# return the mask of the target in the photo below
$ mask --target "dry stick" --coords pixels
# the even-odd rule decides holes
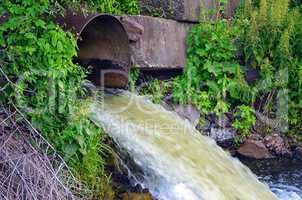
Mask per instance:
[[[10,84],[15,85],[8,77],[4,71],[2,70],[3,66],[1,64],[0,66],[0,71],[4,77]]]
[[[267,108],[268,103],[272,100],[274,93],[275,95],[275,91],[274,89],[271,93],[270,91],[268,98],[266,98],[265,107],[264,113],[267,113],[268,111],[268,106]]]
[[[9,182],[12,182],[12,178],[11,181]],[[24,164],[23,168],[25,166]],[[14,169],[13,172],[15,171]],[[20,160],[22,160],[21,158]],[[27,157],[28,157],[28,156],[27,155]],[[16,165],[15,164],[15,166],[16,166]],[[16,167],[15,168],[16,170]],[[25,170],[25,169],[24,168],[24,170]],[[11,172],[11,174],[12,174],[12,173]],[[19,174],[20,174],[20,173],[19,172]],[[28,187],[27,186],[27,188],[28,188]]]
[[[0,122],[0,124],[1,126],[3,122],[4,123],[8,120],[13,116],[14,116],[16,112],[13,113]]]
[[[14,116],[18,113],[22,118],[25,123],[24,125],[29,128],[29,133],[34,140],[39,143],[37,146],[46,145],[46,153],[50,150],[54,158],[57,157],[60,162],[59,169],[54,171],[55,170],[51,167],[52,165],[47,157],[47,154],[44,153],[45,159],[38,159],[42,162],[40,162],[46,171],[50,172],[51,176],[54,176],[51,178],[52,182],[56,181],[59,185],[53,184],[50,185],[51,191],[55,190],[56,186],[61,186],[65,192],[63,193],[68,193],[73,200],[75,198],[74,194],[62,183],[58,176],[59,172],[65,167],[68,173],[64,175],[69,184],[73,184],[76,179],[75,178],[62,157],[61,157],[49,142],[37,131],[27,119],[23,113],[13,104],[12,105],[15,112],[12,114],[5,109],[3,110],[7,116],[6,120],[11,120],[19,133],[22,134],[22,132],[19,127],[12,118]],[[13,184],[18,184],[18,191],[26,195],[26,189],[32,196],[32,198],[37,199],[36,195],[33,192],[22,175],[26,175],[17,169],[18,165],[13,161],[16,159],[12,159],[8,162],[9,166],[13,164],[13,171],[9,174],[8,178],[10,179],[10,183],[12,183],[15,170],[21,181],[21,182]],[[16,86],[8,77],[0,67],[0,71],[4,77],[12,86]],[[41,171],[35,163],[31,162],[35,170],[37,170],[45,176],[47,175]],[[23,155],[23,171],[25,174],[25,166],[28,165]],[[38,156],[36,149],[31,145],[27,143],[30,149],[32,149]],[[73,188],[79,191],[77,185],[80,186],[82,185],[77,182],[76,185],[73,185]],[[59,198],[65,194],[61,194],[57,193],[54,195]],[[52,191],[50,195],[49,192],[47,196],[53,197],[54,193]],[[17,164],[22,160],[21,156],[20,159],[17,159]],[[5,178],[3,183],[2,181],[2,186],[6,182]],[[45,185],[45,189],[50,186]],[[90,191],[85,189],[86,192],[92,192]],[[11,137],[15,132],[9,135]],[[39,176],[38,175],[38,179],[43,177]],[[38,137],[41,142],[38,142]],[[74,181],[70,182],[72,178]],[[21,186],[24,184],[25,188]],[[33,172],[35,176],[35,171],[33,171]],[[46,165],[45,161],[48,163]],[[39,181],[36,180],[38,184]],[[58,192],[60,191],[58,187]],[[0,125],[4,123],[2,122]],[[35,182],[35,178],[33,181]],[[34,188],[36,187],[32,185]]]
[[[6,84],[1,88],[0,87],[0,92],[4,91],[8,86],[10,84],[8,83]]]
[[[15,165],[14,169],[11,174],[12,175],[15,171],[18,166],[19,165]],[[14,131],[14,132],[10,134],[9,138],[11,138],[11,136],[17,131]],[[13,181],[12,177],[10,180],[10,183],[14,182]],[[30,189],[28,186],[29,185],[24,185],[28,188],[27,189],[31,190]],[[22,179],[21,175],[22,175],[20,171],[18,174],[19,174]],[[19,127],[15,130],[20,131],[19,128]],[[23,159],[18,160],[17,164],[18,163],[19,163],[20,160],[22,160]],[[16,126],[15,122],[14,125],[15,126]],[[6,181],[2,182],[5,183],[5,182]],[[9,177],[11,177],[10,175]]]
[[[40,137],[45,141],[46,141],[48,145],[46,146],[52,147],[45,138],[41,135],[39,133],[31,124],[25,117],[17,107],[13,104],[14,107],[23,118],[25,120],[35,133],[37,133],[39,136]],[[72,192],[70,192],[68,188],[64,186],[64,185],[61,181],[57,176],[52,177],[55,178],[62,186],[67,193],[67,191],[73,196]],[[52,171],[54,170],[48,167],[50,166],[44,165],[46,164],[42,162],[42,163],[44,166],[45,167],[55,175],[54,171]],[[60,157],[60,158],[64,164],[64,165],[68,166],[67,165],[61,156],[58,153],[58,157]],[[75,178],[69,169],[68,170],[73,179],[75,179]],[[51,149],[54,150],[55,152],[55,149]]]
[[[2,149],[5,145],[11,138],[13,134],[17,131],[17,129],[13,131],[9,136],[3,143],[0,147],[0,150],[2,150]]]

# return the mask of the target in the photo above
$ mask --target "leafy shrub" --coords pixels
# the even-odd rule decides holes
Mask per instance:
[[[132,68],[130,71],[129,79],[129,83],[128,85],[131,91],[134,91],[135,89],[135,87],[140,75],[140,70],[136,68]]]
[[[254,109],[249,106],[244,105],[240,105],[242,106],[239,106],[237,111],[236,111],[234,115],[236,119],[235,120],[232,126],[237,129],[241,133],[241,137],[244,138],[245,138],[250,134],[250,130],[255,124],[256,120],[255,113]]]
[[[177,102],[186,103],[192,103],[197,105],[201,110],[208,111],[214,111],[217,113],[222,113],[228,111],[232,102],[244,100],[249,103],[250,99],[244,99],[247,95],[247,93],[254,91],[248,89],[248,86],[244,78],[244,73],[236,58],[236,47],[234,44],[234,39],[236,38],[238,31],[232,28],[228,21],[223,20],[212,22],[205,22],[198,25],[192,29],[187,41],[189,47],[187,53],[187,62],[185,74],[182,78],[176,80],[177,83],[174,88],[174,98]],[[205,95],[214,102],[212,103],[206,103],[199,100],[204,98]],[[197,97],[200,95],[204,97]]]
[[[70,7],[83,9],[83,8],[90,11],[96,11],[102,13],[106,13],[119,14],[117,15],[124,14],[138,14],[141,12],[140,11],[137,0],[70,0],[59,0],[58,2],[64,7]]]
[[[164,81],[162,81],[158,79],[153,79],[152,81],[147,83],[147,85],[146,85],[139,90],[140,94],[144,95],[149,96],[153,103],[160,104],[165,96],[169,90],[170,86],[170,82]]]
[[[289,4],[289,0],[260,0],[258,5],[253,5],[250,0],[246,0],[237,20],[236,23],[242,31],[238,41],[240,51],[243,52],[242,61],[248,67],[260,70],[261,78],[256,84],[261,89],[257,95],[258,98],[263,98],[266,96],[273,96],[272,100],[276,101],[279,96],[275,93],[289,93],[288,101],[286,95],[282,96],[289,104],[289,121],[293,129],[302,131],[300,121],[301,121],[302,105],[301,101],[302,95],[301,72],[302,66],[302,27],[302,21],[301,10],[294,8],[290,9]],[[264,110],[268,112],[275,112],[283,107],[274,102],[274,107],[269,100]]]
[[[41,131],[46,138],[51,142],[64,157],[80,178],[95,191],[95,196],[101,198],[104,181],[108,179],[104,174],[104,152],[107,148],[103,141],[105,136],[103,131],[95,126],[89,119],[87,115],[87,102],[80,98],[86,93],[81,87],[84,81],[85,83],[86,71],[72,62],[77,53],[76,38],[70,33],[65,31],[53,22],[53,14],[62,9],[60,5],[51,1],[45,0],[37,2],[29,0],[30,1],[0,1],[0,15],[8,14],[10,18],[0,26],[0,48],[1,52],[0,57],[1,68],[0,91],[0,103],[7,105],[13,103],[23,110],[31,120],[34,126]],[[125,3],[123,9],[128,9]],[[10,82],[3,81],[8,78]],[[77,1],[79,5],[82,3]]]
[[[190,103],[195,104],[203,113],[214,112],[218,114],[231,110],[239,105],[253,104],[257,105],[260,101],[264,102],[258,109],[271,117],[279,115],[280,121],[287,122],[287,102],[289,106],[289,121],[292,129],[290,131],[300,132],[302,127],[300,123],[302,119],[302,81],[302,61],[302,25],[301,8],[298,1],[291,1],[290,6],[288,0],[261,0],[257,1],[245,0],[234,22],[230,22],[219,18],[221,9],[217,12],[215,21],[206,21],[196,26],[192,29],[187,41],[188,46],[186,71],[182,77],[176,78],[173,84],[173,96],[175,101],[184,104]],[[247,74],[250,69],[260,73],[260,78],[248,83],[246,79]],[[249,125],[237,120],[235,125],[243,134],[247,134]],[[248,107],[243,106],[241,114],[248,113]]]

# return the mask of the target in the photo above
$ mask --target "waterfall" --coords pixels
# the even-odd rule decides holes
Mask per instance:
[[[165,110],[162,106],[154,104],[144,97],[125,91],[115,95],[105,94],[102,102],[95,102],[91,108],[91,119],[99,126],[104,128],[122,150],[127,151],[137,166],[141,169],[142,173],[137,179],[144,187],[148,188],[151,193],[156,199],[163,200],[265,200],[277,199],[267,186],[257,180],[257,177],[246,167],[214,143],[216,142],[211,139],[204,136],[187,122],[180,118],[173,112]]]

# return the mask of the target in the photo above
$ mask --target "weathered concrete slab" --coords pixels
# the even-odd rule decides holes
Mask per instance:
[[[227,5],[226,8],[226,15],[229,19],[230,18],[235,15],[236,9],[240,4],[240,0],[229,0]]]
[[[125,26],[126,30],[129,34],[129,38],[133,38],[130,43],[130,48],[132,59],[134,66],[141,68],[181,68],[185,66],[186,54],[186,37],[189,30],[192,25],[190,24],[177,22],[177,21],[158,18],[146,16],[127,16],[121,17],[121,21]]]
[[[207,14],[209,10],[211,10],[218,7],[218,0],[140,0],[140,5],[142,9],[142,14],[154,16],[155,15],[165,18],[172,19],[180,21],[195,22],[195,23],[200,21],[200,16],[203,14]],[[226,16],[229,17],[234,14],[234,10],[237,6],[241,0],[229,0],[226,6]]]
[[[165,18],[173,19],[183,21],[188,21],[197,22],[199,21],[201,2],[200,0],[169,0],[165,1],[159,0],[140,0],[140,5],[142,9],[144,15],[156,15]]]

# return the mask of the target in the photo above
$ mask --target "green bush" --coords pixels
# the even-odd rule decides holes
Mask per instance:
[[[70,1],[53,1],[47,0],[37,1],[31,0],[21,1],[0,1],[0,16],[8,13],[9,17],[0,27],[0,62],[1,66],[0,81],[0,102],[5,105],[14,104],[20,109],[27,114],[33,124],[55,147],[63,156],[79,178],[92,189],[96,198],[102,198],[105,180],[107,180],[104,171],[105,164],[104,159],[104,152],[107,147],[103,142],[105,135],[102,129],[98,128],[89,120],[87,113],[89,101],[82,99],[85,91],[82,87],[87,73],[84,69],[73,63],[73,59],[77,54],[77,48],[75,35],[65,31],[53,22],[54,14],[70,5]],[[112,5],[105,1],[72,1],[74,7],[81,7],[84,2],[91,7],[95,5],[103,12],[115,12],[119,14],[129,12],[138,13],[136,1],[111,1]],[[109,7],[101,7],[105,5]]]
[[[271,117],[278,116],[283,123],[287,121],[287,114],[289,114],[290,131],[301,132],[302,108],[302,70],[302,25],[301,8],[293,0],[289,6],[289,0],[262,0],[258,1],[246,0],[242,5],[234,21],[232,22],[219,18],[219,14],[215,15],[215,20],[203,22],[192,29],[187,41],[188,46],[186,70],[184,75],[175,79],[173,89],[173,97],[176,102],[184,104],[190,103],[196,105],[203,113],[213,112],[217,114],[231,111],[239,105],[252,105],[264,100],[258,109]],[[260,78],[248,83],[246,79],[247,72],[252,69],[260,73]],[[234,125],[245,134],[249,128],[243,128],[238,121]],[[289,112],[285,112],[289,103]],[[221,13],[221,8],[216,13]]]
[[[276,94],[288,93],[289,112],[289,122],[293,131],[301,131],[302,95],[302,41],[302,22],[301,9],[289,7],[289,0],[260,0],[259,5],[253,6],[250,0],[246,0],[235,24],[242,30],[238,40],[239,47],[239,51],[243,52],[243,56],[242,60],[245,65],[251,68],[257,69],[261,72],[261,77],[257,84],[260,89],[256,98],[265,98],[265,96],[272,96],[271,100],[264,106],[264,110],[268,113],[273,112],[277,112],[282,106],[278,105],[276,101],[279,96]],[[285,94],[284,100],[287,101]]]
[[[249,92],[254,92],[248,86],[244,78],[244,72],[238,61],[236,59],[236,52],[237,50],[234,41],[238,34],[238,30],[232,27],[232,24],[225,20],[220,20],[213,22],[204,22],[196,26],[192,29],[187,41],[188,45],[186,70],[184,76],[176,80],[176,83],[174,87],[174,98],[177,102],[186,103],[192,103],[197,105],[202,110],[207,111],[214,111],[218,114],[228,111],[231,104],[237,101],[245,101],[250,103],[251,99],[247,98]],[[205,94],[213,103],[208,102],[208,103],[199,100],[204,98]]]
[[[238,108],[234,115],[235,119],[235,120],[232,126],[241,132],[241,139],[243,139],[249,136],[250,132],[250,129],[255,125],[256,121],[255,113],[254,109],[249,106],[242,105],[238,107]]]
[[[135,87],[140,75],[140,70],[136,68],[132,68],[130,71],[129,80],[128,86],[130,90],[130,91],[134,91],[135,89]]]
[[[141,12],[140,11],[137,0],[59,0],[58,3],[64,7],[71,7],[79,9],[85,9],[89,11],[96,11],[102,13],[108,13],[121,15],[122,14],[138,14]]]
[[[166,81],[162,81],[158,79],[154,79],[148,83],[147,84],[146,86],[141,88],[139,92],[140,94],[148,96],[154,102],[152,103],[160,104],[165,96],[168,92],[170,87],[170,82]]]

